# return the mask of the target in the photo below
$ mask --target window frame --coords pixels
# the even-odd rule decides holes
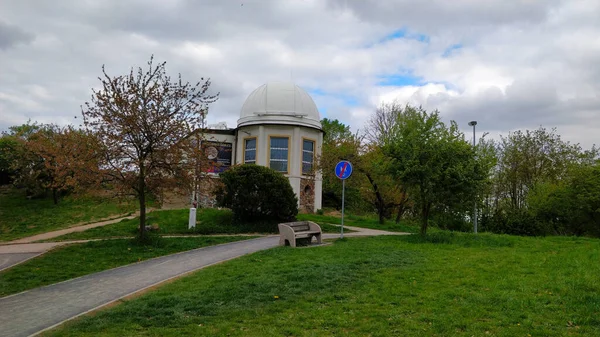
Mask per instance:
[[[280,135],[274,134],[268,136],[268,140],[267,167],[271,168],[271,139],[274,138],[287,138],[288,140],[287,157],[287,171],[276,171],[278,172],[289,175],[290,173],[290,169],[291,155],[292,147],[291,136],[287,135]]]
[[[243,140],[242,162],[244,164],[257,164],[258,160],[258,137],[256,136],[251,136],[249,137],[244,137]],[[251,163],[246,162],[246,149],[247,151],[246,144],[247,140],[251,140],[252,139],[256,140],[255,141],[255,158],[254,162],[249,162]]]
[[[307,176],[311,176],[314,175],[314,171],[313,171],[316,159],[317,148],[317,142],[315,139],[304,137],[302,137],[302,143],[300,157],[300,171],[301,175]],[[304,163],[304,143],[305,141],[309,141],[313,143],[313,153],[311,167],[311,172],[309,173],[305,173],[303,169]]]

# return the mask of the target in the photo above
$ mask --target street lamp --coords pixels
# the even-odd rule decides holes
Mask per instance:
[[[477,234],[477,197],[475,196],[473,212],[473,221],[474,233]],[[475,130],[475,126],[477,125],[477,121],[470,121],[468,125],[473,127],[473,144],[474,150],[476,145]]]

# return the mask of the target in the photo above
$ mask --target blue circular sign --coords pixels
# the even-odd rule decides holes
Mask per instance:
[[[335,172],[336,176],[341,179],[343,180],[348,178],[352,174],[353,168],[351,163],[347,161],[343,160],[345,161],[341,161],[336,165]]]

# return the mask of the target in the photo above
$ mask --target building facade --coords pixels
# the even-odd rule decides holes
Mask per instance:
[[[315,166],[321,153],[323,138],[319,112],[313,100],[307,92],[293,83],[281,82],[271,82],[258,87],[248,97],[242,107],[236,129],[229,129],[222,123],[210,126],[202,141],[202,148],[211,163],[209,171],[216,178],[218,174],[232,165],[245,164],[254,164],[269,167],[284,174],[289,180],[292,187],[298,198],[299,210],[312,213],[322,207],[322,178]]]

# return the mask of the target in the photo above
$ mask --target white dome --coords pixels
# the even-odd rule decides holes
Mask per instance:
[[[307,92],[295,84],[287,82],[270,82],[259,87],[252,92],[248,97],[242,107],[240,117],[238,121],[238,127],[249,125],[262,124],[279,124],[298,125],[321,129],[320,115],[316,106],[313,100]]]

